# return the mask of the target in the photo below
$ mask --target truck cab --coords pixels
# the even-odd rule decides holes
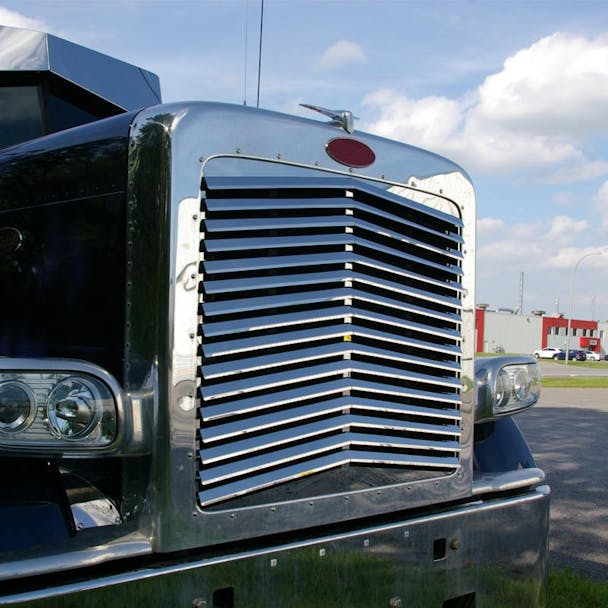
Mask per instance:
[[[345,128],[349,121],[309,119],[227,104],[200,102],[162,104],[154,75],[46,34],[0,27],[0,100],[17,117],[0,142],[0,275],[5,294],[0,311],[0,454],[7,481],[0,491],[0,605],[71,606],[100,602],[220,607],[273,605],[390,606],[542,606],[547,552],[549,489],[512,417],[537,402],[541,375],[533,357],[504,357],[474,361],[475,195],[469,176],[458,165],[428,151]],[[505,581],[518,581],[517,597],[503,594]]]

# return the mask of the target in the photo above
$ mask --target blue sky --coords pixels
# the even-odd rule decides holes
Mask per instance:
[[[341,0],[265,0],[260,106],[307,116],[299,102],[350,109],[360,118],[357,127],[439,152],[460,163],[473,178],[478,197],[477,300],[495,307],[517,308],[520,297],[520,273],[524,273],[523,310],[569,311],[569,293],[574,266],[583,255],[606,247],[604,254],[590,256],[582,262],[576,276],[575,318],[608,320],[608,2],[601,0]],[[0,0],[0,24],[44,30],[151,70],[160,76],[164,100],[208,99],[256,105],[260,0],[138,0],[75,1],[71,0]]]

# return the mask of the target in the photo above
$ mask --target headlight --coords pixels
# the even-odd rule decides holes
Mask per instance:
[[[541,377],[540,368],[533,357],[491,357],[478,359],[475,363],[475,371],[477,390],[476,421],[486,420],[514,413],[527,408],[535,404],[539,399]]]
[[[0,433],[14,433],[28,426],[32,421],[36,413],[35,400],[34,394],[28,386],[22,382],[9,380],[0,383]]]
[[[11,359],[0,358],[0,448],[26,448],[45,453],[69,452],[75,456],[80,451],[100,450],[112,445],[118,434],[118,424],[121,401],[117,384],[107,373],[93,365],[74,361]]]
[[[76,440],[89,435],[96,429],[103,416],[103,398],[93,382],[81,377],[71,377],[59,382],[51,391],[47,400],[47,413],[50,430],[59,438],[70,440]]]

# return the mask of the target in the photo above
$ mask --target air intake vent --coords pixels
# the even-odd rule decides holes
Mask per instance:
[[[203,202],[200,326],[201,341],[200,368],[199,502],[203,507],[306,477],[313,481],[327,470],[348,466],[350,473],[367,469],[415,472],[427,478],[450,474],[459,466],[460,432],[461,220],[361,181],[344,178],[285,180],[217,178],[204,183]]]

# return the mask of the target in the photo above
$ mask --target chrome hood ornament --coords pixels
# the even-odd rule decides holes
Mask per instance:
[[[331,118],[332,123],[344,129],[347,133],[352,134],[354,130],[354,121],[356,117],[350,111],[344,110],[334,110],[328,109],[318,106],[301,103],[300,106],[316,111]]]

